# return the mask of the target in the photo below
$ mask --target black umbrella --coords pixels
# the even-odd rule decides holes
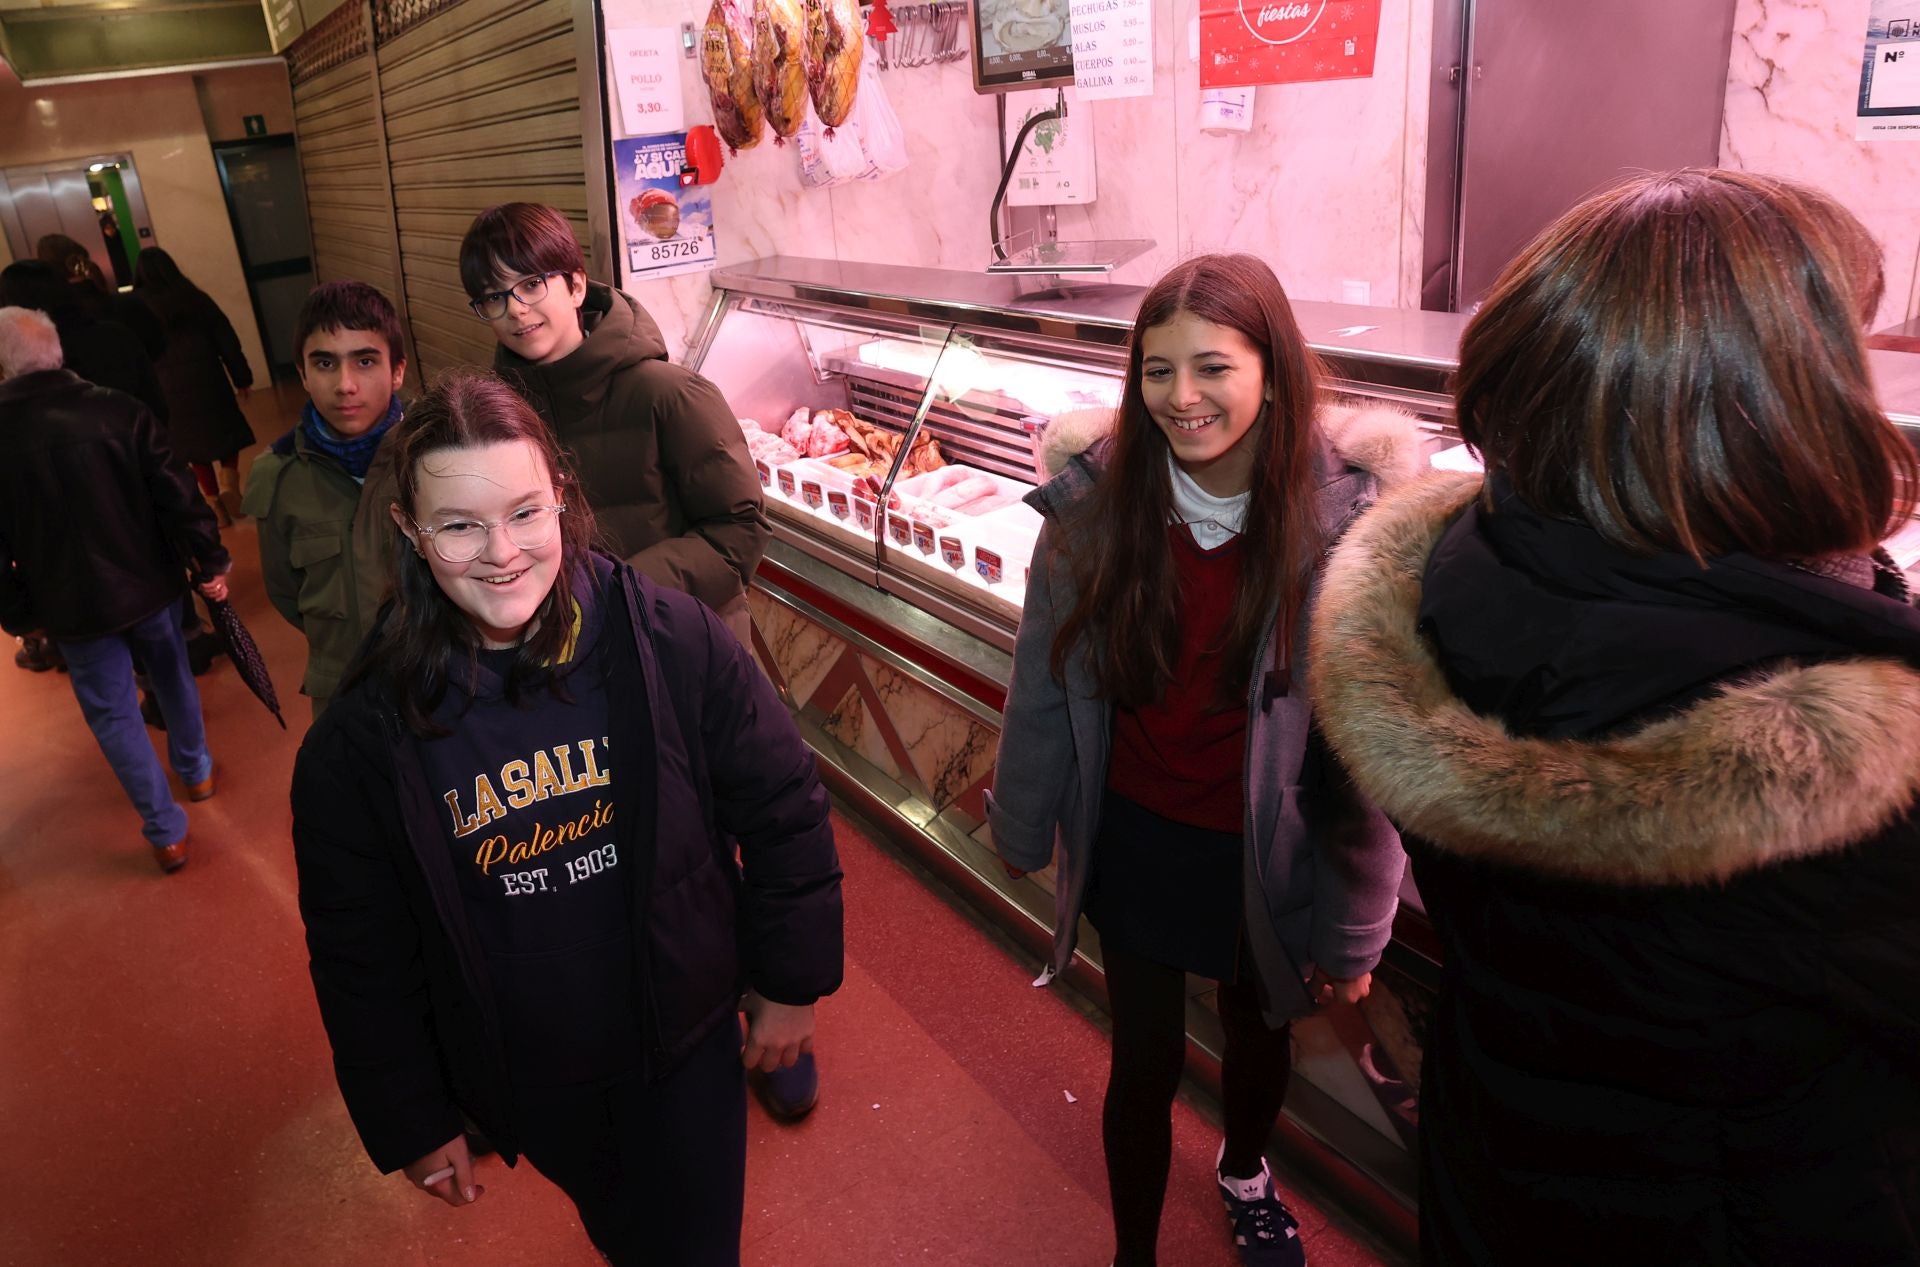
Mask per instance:
[[[229,602],[224,600],[207,600],[206,605],[217,633],[224,642],[230,658],[244,683],[271,712],[284,731],[286,724],[265,660],[253,638]]]

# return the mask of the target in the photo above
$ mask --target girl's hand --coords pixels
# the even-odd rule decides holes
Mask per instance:
[[[750,1019],[741,1058],[747,1068],[767,1072],[779,1067],[791,1067],[804,1054],[811,1052],[814,1027],[814,1005],[793,1006],[777,1003],[750,992],[742,999],[742,1008]]]
[[[1312,973],[1310,992],[1317,1006],[1327,1006],[1333,1004],[1356,1004],[1370,993],[1371,973],[1364,973],[1353,979],[1344,980],[1332,978],[1317,968]]]
[[[413,1186],[456,1207],[477,1201],[484,1193],[484,1187],[475,1184],[472,1175],[472,1162],[465,1135],[456,1136],[445,1145],[404,1167],[404,1174]]]

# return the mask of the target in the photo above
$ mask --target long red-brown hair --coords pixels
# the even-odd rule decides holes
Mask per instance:
[[[1291,636],[1323,545],[1315,501],[1321,363],[1307,347],[1280,282],[1266,263],[1252,256],[1211,254],[1176,265],[1147,291],[1132,330],[1125,384],[1104,466],[1090,494],[1069,511],[1056,540],[1070,567],[1076,598],[1051,647],[1051,671],[1062,678],[1067,657],[1082,643],[1101,695],[1124,707],[1142,707],[1158,699],[1172,678],[1179,633],[1178,595],[1168,530],[1174,515],[1167,440],[1148,412],[1141,388],[1144,333],[1184,313],[1239,332],[1259,353],[1271,401],[1241,444],[1254,446],[1249,504],[1243,534],[1244,564],[1232,616],[1221,644],[1230,670],[1222,684],[1222,705],[1243,696],[1261,655],[1269,620],[1277,614],[1282,655],[1291,660]]]

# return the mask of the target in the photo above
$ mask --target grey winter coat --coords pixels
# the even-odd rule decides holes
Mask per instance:
[[[1396,832],[1382,814],[1359,795],[1314,726],[1302,672],[1292,665],[1290,685],[1269,690],[1267,675],[1254,673],[1248,697],[1245,830],[1246,924],[1269,1023],[1278,1024],[1312,1008],[1305,981],[1315,965],[1339,980],[1371,971],[1390,937],[1405,861]],[[1010,865],[1032,872],[1057,861],[1055,942],[1049,976],[1065,969],[1074,952],[1107,777],[1114,706],[1098,696],[1083,651],[1068,656],[1064,683],[1049,670],[1050,646],[1073,601],[1070,569],[1053,548],[1064,510],[1090,490],[1100,471],[1099,434],[1056,435],[1047,437],[1060,473],[1026,499],[1047,518],[1034,551],[988,810],[996,849]],[[1321,482],[1316,494],[1322,527],[1333,540],[1379,492],[1423,467],[1413,420],[1395,410],[1332,410],[1322,420]],[[1309,611],[1300,617],[1294,644],[1304,654]],[[1323,773],[1311,786],[1301,782],[1309,768]],[[1270,616],[1268,664],[1278,629]]]

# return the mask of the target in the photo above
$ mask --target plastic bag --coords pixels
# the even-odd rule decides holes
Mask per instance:
[[[858,91],[849,117],[835,129],[825,129],[810,106],[796,136],[802,184],[810,188],[829,188],[855,180],[877,180],[907,167],[908,159],[904,133],[882,87],[871,58],[863,60]]]
[[[862,145],[874,172],[866,179],[878,179],[905,169],[909,160],[904,132],[882,87],[871,57],[863,61],[859,93],[854,108],[854,118],[860,120]]]

